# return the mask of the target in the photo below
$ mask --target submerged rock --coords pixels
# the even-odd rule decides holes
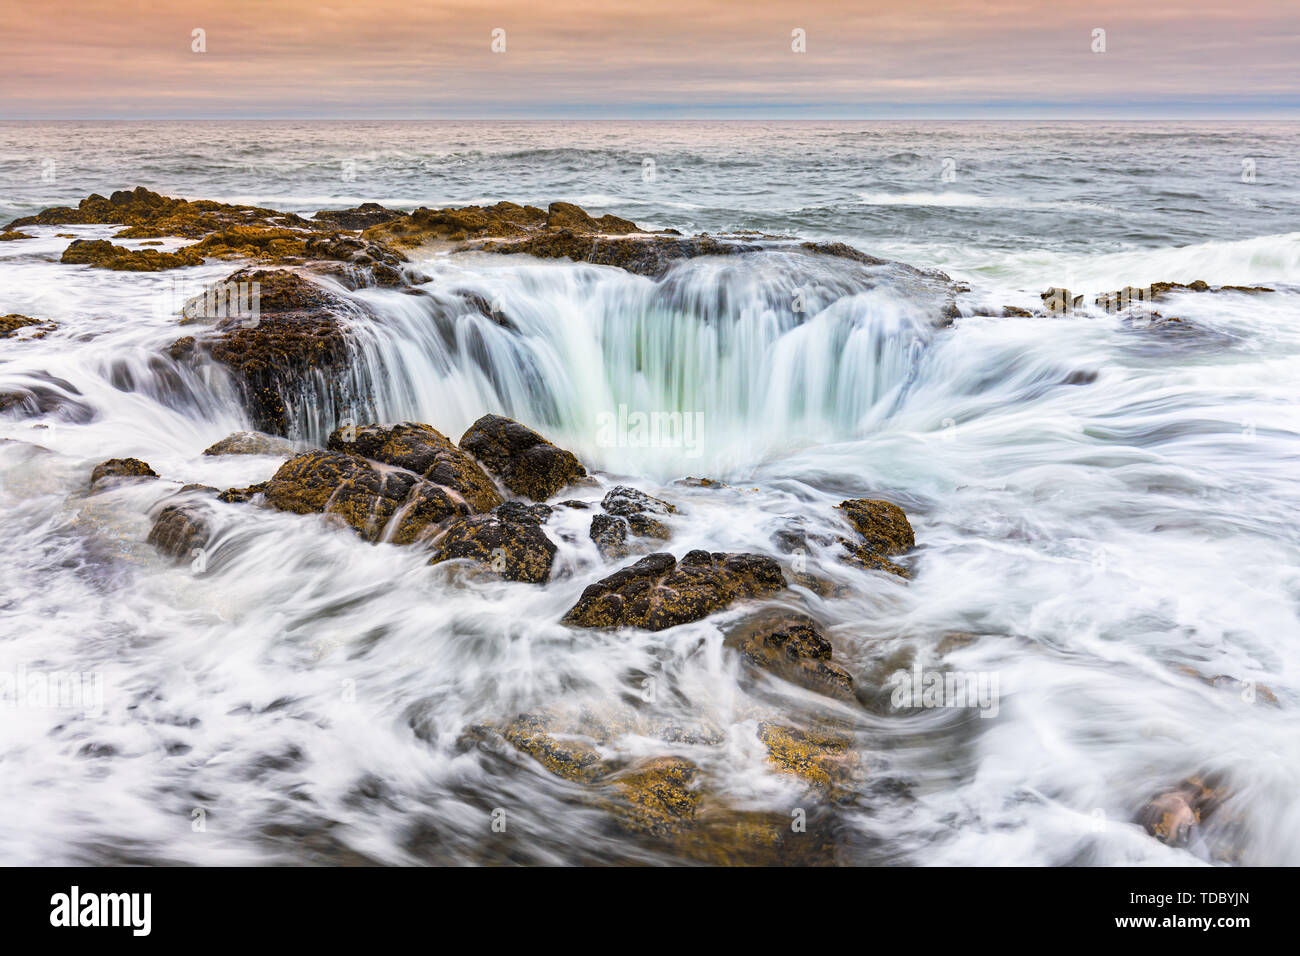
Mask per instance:
[[[337,428],[328,438],[327,447],[332,450],[362,457],[407,470],[447,489],[465,502],[468,512],[480,513],[490,511],[504,501],[496,487],[477,462],[430,425],[404,422],[388,426],[375,424],[352,428]]]
[[[103,482],[141,478],[154,479],[160,477],[147,463],[135,458],[124,459],[110,459],[95,466],[90,477],[90,489],[95,490]]]
[[[178,559],[190,557],[194,550],[203,548],[209,539],[211,532],[209,509],[200,505],[182,504],[165,506],[158,515],[146,540],[165,555]]]
[[[1173,789],[1155,796],[1140,811],[1136,820],[1148,833],[1169,846],[1182,847],[1187,845],[1196,831],[1223,802],[1226,796],[1219,787],[1209,785],[1199,777],[1189,777]]]
[[[578,602],[564,617],[563,623],[581,627],[639,627],[654,631],[700,619],[729,606],[734,600],[772,593],[786,586],[780,568],[772,559],[756,554],[713,554],[698,549],[685,555],[680,563],[669,553],[655,553],[587,587]]]
[[[831,662],[832,646],[812,618],[783,609],[770,609],[756,614],[739,622],[728,630],[724,645],[739,652],[749,665],[805,687],[842,699],[853,699],[853,680],[845,669]]]
[[[533,583],[546,583],[550,578],[552,565],[557,549],[544,532],[535,513],[510,508],[508,503],[492,513],[468,516],[454,522],[439,543],[439,549],[430,563],[437,564],[448,560],[468,559],[502,575],[506,580]]]
[[[293,455],[296,449],[293,443],[281,437],[258,432],[242,431],[232,434],[220,440],[204,450],[203,455],[208,456],[239,455],[263,455],[287,457]]]
[[[475,421],[460,439],[459,446],[500,479],[509,490],[539,502],[547,500],[568,486],[586,478],[586,470],[573,454],[558,447],[524,425],[499,415],[486,415]]]

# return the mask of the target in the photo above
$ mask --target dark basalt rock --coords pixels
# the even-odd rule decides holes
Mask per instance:
[[[429,526],[469,513],[469,507],[459,496],[410,472],[399,469],[378,469],[361,457],[335,452],[311,452],[296,456],[285,463],[261,489],[268,504],[280,510],[303,514],[319,513],[336,516],[370,542],[385,540],[398,544],[413,543]]]
[[[402,218],[405,214],[399,211],[390,209],[373,202],[367,202],[349,209],[325,210],[318,211],[312,218],[347,230],[363,230],[370,227]]]
[[[444,487],[466,503],[466,513],[480,513],[489,511],[502,503],[502,497],[490,479],[473,459],[441,433],[426,424],[405,422],[389,426],[375,424],[354,428],[337,428],[329,437],[327,445],[331,450],[359,456],[409,471],[431,482]]]
[[[528,514],[521,517],[517,510],[504,508],[493,513],[469,516],[454,522],[439,543],[439,549],[430,563],[437,564],[448,560],[468,559],[502,575],[506,580],[540,584],[549,581],[553,561],[557,548],[544,533],[535,515]]]
[[[208,456],[241,455],[266,455],[286,457],[293,455],[296,450],[294,444],[281,437],[258,432],[242,431],[232,434],[220,440],[204,450],[203,455]]]
[[[731,604],[735,600],[774,592],[786,586],[780,568],[772,559],[756,554],[713,554],[698,549],[688,553],[680,563],[669,553],[652,554],[588,587],[577,603],[565,616],[564,623],[582,627],[635,627],[657,630],[700,619]]]
[[[95,490],[100,483],[111,480],[120,480],[140,478],[155,479],[159,477],[155,471],[146,463],[138,459],[132,458],[124,459],[111,459],[101,463],[93,469],[90,480],[90,489]]]
[[[724,644],[738,651],[750,666],[770,672],[793,683],[843,699],[852,699],[853,681],[848,672],[831,661],[832,646],[811,618],[781,608],[761,612],[740,622],[729,630]]]
[[[352,357],[351,343],[339,317],[355,308],[299,274],[282,270],[240,271],[224,279],[223,284],[256,283],[259,291],[258,316],[229,319],[219,327],[219,336],[210,346],[211,356],[230,370],[242,388],[249,415],[256,430],[282,436],[290,433],[292,412],[308,383],[327,383],[333,390],[329,399],[338,406],[345,400],[337,382],[346,376]]]
[[[600,554],[607,559],[614,560],[626,557],[628,553],[627,540],[629,527],[627,521],[623,518],[606,514],[596,514],[592,519],[589,530],[589,537],[595,543]]]
[[[519,501],[507,501],[494,509],[494,513],[509,520],[535,523],[540,525],[546,523],[554,509],[544,504],[535,504],[529,505]]]
[[[185,504],[165,506],[156,518],[146,541],[165,555],[178,559],[189,558],[194,550],[203,548],[209,539],[211,532],[208,509],[200,505]]]
[[[586,470],[573,454],[553,444],[534,431],[510,419],[496,415],[485,415],[475,422],[460,439],[460,448],[472,455],[511,491],[540,502],[548,499],[564,488],[585,478]]]
[[[621,538],[626,539],[627,532],[639,537],[646,537],[666,541],[672,538],[671,530],[659,517],[678,512],[674,505],[633,488],[620,485],[611,490],[603,499],[601,505],[608,515],[615,516],[618,523],[627,527]],[[603,539],[612,543],[619,532],[612,530],[613,526],[602,521],[599,530],[594,519],[590,535],[600,544],[596,536],[598,529],[602,534]]]

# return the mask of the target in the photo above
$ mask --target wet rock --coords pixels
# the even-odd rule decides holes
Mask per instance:
[[[657,279],[663,277],[679,261],[705,256],[728,256],[763,251],[764,246],[735,240],[725,240],[707,236],[684,238],[661,235],[645,235],[609,237],[562,231],[520,238],[488,241],[479,246],[482,251],[501,254],[525,254],[540,258],[566,258],[573,261],[618,267],[632,273]]]
[[[774,674],[793,683],[845,700],[853,700],[853,680],[845,669],[831,662],[832,646],[812,618],[783,609],[768,609],[743,620],[727,630],[724,645],[739,652],[749,665]]]
[[[389,209],[375,202],[367,202],[349,209],[323,210],[317,212],[312,218],[340,228],[351,230],[363,230],[370,227],[402,218],[405,214],[400,211]]]
[[[601,503],[601,507],[609,514],[623,516],[650,514],[666,515],[678,512],[676,506],[628,486],[619,485],[606,494]]]
[[[628,525],[625,519],[607,514],[596,514],[592,519],[589,530],[589,537],[595,543],[600,554],[607,559],[614,560],[626,557],[628,553],[627,541]]]
[[[500,479],[509,490],[537,501],[545,501],[564,488],[585,478],[586,470],[573,454],[555,445],[525,426],[503,416],[486,415],[475,421],[460,439],[459,446]]]
[[[827,243],[809,242],[804,242],[799,245],[804,250],[822,255],[848,259],[862,264],[875,266],[888,265],[889,261],[866,254],[842,242]]]
[[[858,563],[869,568],[886,571],[904,577],[910,576],[910,572],[887,557],[904,553],[915,546],[914,532],[902,509],[889,502],[876,499],[845,500],[839,505],[863,539],[859,544],[843,537],[840,541]]]
[[[90,486],[93,491],[103,482],[140,478],[155,479],[159,477],[155,471],[146,463],[136,458],[111,459],[99,464],[93,469],[90,480]]]
[[[698,549],[685,555],[680,563],[669,553],[652,554],[586,588],[578,602],[565,616],[564,623],[581,627],[638,627],[655,631],[696,620],[727,607],[736,600],[772,593],[784,587],[785,581],[777,563],[762,555],[710,553]]]
[[[1189,777],[1173,789],[1155,796],[1140,811],[1136,820],[1148,833],[1169,846],[1182,847],[1187,845],[1196,831],[1222,803],[1226,796],[1220,787],[1210,785],[1198,777]]]
[[[634,223],[612,216],[592,217],[578,207],[568,203],[552,203],[548,210],[502,201],[490,207],[473,206],[458,208],[430,209],[422,207],[410,214],[366,229],[363,234],[365,238],[407,248],[437,241],[461,242],[469,239],[516,236],[560,230],[589,234],[620,234],[640,231]]]
[[[194,356],[197,343],[194,336],[183,336],[171,344],[166,350],[169,357],[178,362],[185,361]]]
[[[203,548],[209,539],[211,532],[208,508],[193,504],[182,504],[165,506],[157,516],[146,541],[165,555],[178,559],[190,558],[194,550]]]
[[[44,372],[36,372],[32,377],[38,380],[25,385],[0,391],[0,413],[17,417],[29,417],[41,415],[57,415],[65,421],[84,423],[94,420],[96,413],[92,407],[79,399],[82,393],[69,382]]]
[[[335,430],[328,438],[327,447],[332,450],[356,455],[409,471],[445,488],[466,503],[467,512],[478,513],[490,511],[502,502],[502,497],[491,480],[477,463],[440,432],[426,424],[404,422],[389,426],[375,424],[352,428],[346,427]]]
[[[9,229],[0,232],[0,241],[14,241],[24,239],[30,239],[34,237],[30,235],[17,230]]]
[[[264,494],[267,482],[263,482],[242,488],[233,488],[222,491],[217,496],[218,500],[227,503],[246,503],[252,500],[258,495]]]
[[[863,544],[874,552],[885,555],[901,554],[915,547],[914,532],[902,508],[887,501],[876,499],[855,499],[843,501],[838,507],[843,511],[863,539]]]
[[[676,506],[631,487],[620,485],[608,492],[600,505],[608,514],[619,517],[627,526],[628,531],[637,536],[669,541],[672,536],[671,530],[659,517],[677,513]]]
[[[388,540],[397,544],[412,543],[429,526],[466,514],[469,509],[465,502],[446,489],[400,469],[377,469],[363,458],[331,451],[303,453],[288,460],[261,489],[267,503],[279,510],[302,514],[322,514],[336,516],[370,542]]]
[[[293,443],[281,437],[252,431],[243,431],[234,433],[220,440],[204,450],[203,455],[208,456],[239,455],[265,455],[285,457],[293,455],[296,449]]]
[[[661,756],[647,759],[615,775],[609,782],[615,793],[608,809],[628,831],[662,837],[675,836],[692,827],[701,796],[692,786],[699,772],[698,767],[690,761],[678,756]]]
[[[553,513],[553,509],[545,504],[534,504],[530,505],[519,501],[507,501],[493,509],[493,513],[505,518],[516,521],[531,522],[540,525],[545,523]]]
[[[115,191],[108,199],[96,193],[81,201],[77,208],[53,207],[34,215],[13,220],[7,228],[35,225],[84,224],[121,224],[128,227],[116,234],[116,238],[152,239],[167,236],[197,238],[226,226],[256,224],[314,229],[321,226],[297,216],[259,207],[226,204],[205,200],[190,201],[163,196],[141,187],[128,191]]]
[[[805,729],[769,721],[760,721],[757,730],[758,736],[767,749],[769,762],[779,770],[798,776],[833,795],[843,794],[858,768],[859,759],[848,736],[832,729],[815,728]]]
[[[228,368],[240,386],[252,423],[258,431],[279,435],[289,434],[293,412],[305,391],[317,392],[320,382],[332,390],[327,398],[337,407],[347,401],[339,383],[346,379],[352,357],[351,342],[340,317],[354,311],[352,306],[298,274],[282,270],[239,271],[223,280],[224,285],[255,284],[258,291],[258,314],[227,319],[219,328],[219,336],[210,346],[211,357]]]
[[[33,338],[40,338],[50,331],[54,331],[58,326],[54,323],[18,314],[9,314],[0,317],[0,339],[15,336],[20,329],[36,327],[37,331],[27,334]]]
[[[506,580],[531,583],[546,583],[550,578],[552,564],[557,548],[545,534],[535,516],[520,517],[508,509],[488,514],[473,515],[456,520],[439,542],[439,549],[430,563],[436,564],[449,560],[468,559],[503,576]]]
[[[114,244],[107,240],[79,240],[72,241],[63,253],[60,261],[65,264],[82,264],[115,271],[162,271],[202,264],[203,259],[201,255],[186,247],[172,253],[149,249],[133,250]]]

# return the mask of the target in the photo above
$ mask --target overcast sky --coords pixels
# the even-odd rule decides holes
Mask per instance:
[[[510,0],[46,0],[23,3],[7,3],[0,40],[0,118],[338,117],[343,118],[468,117],[752,118],[1300,116],[1300,0],[919,0],[823,0],[809,3],[697,0]],[[806,33],[806,53],[791,51],[794,29]],[[505,30],[505,52],[492,52],[492,31]],[[195,29],[203,29],[206,52],[193,52]],[[1096,29],[1105,30],[1105,52],[1093,52]]]

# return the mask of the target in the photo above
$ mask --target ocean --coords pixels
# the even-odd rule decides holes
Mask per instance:
[[[693,859],[676,844],[614,826],[591,790],[483,739],[481,730],[549,709],[645,719],[586,742],[616,766],[669,754],[691,761],[702,807],[816,822],[840,864],[1300,864],[1300,618],[1300,123],[994,122],[296,122],[0,123],[0,222],[141,184],[164,195],[254,204],[305,215],[374,201],[393,208],[566,201],[657,229],[833,241],[908,266],[865,281],[856,262],[784,254],[687,259],[656,279],[607,266],[463,253],[419,257],[428,296],[372,287],[346,293],[381,318],[357,330],[356,406],[380,421],[424,421],[455,439],[483,413],[507,414],[574,452],[596,478],[589,500],[622,483],[677,504],[666,551],[754,552],[790,561],[779,540],[792,521],[833,540],[839,501],[882,497],[903,507],[916,532],[907,579],[808,556],[837,587],[833,598],[795,589],[774,603],[815,617],[858,690],[852,706],[749,672],[724,643],[743,607],[659,632],[578,630],[558,623],[586,586],[610,572],[587,535],[590,513],[559,507],[546,526],[558,548],[552,582],[540,587],[431,568],[418,550],[367,544],[320,519],[230,505],[231,524],[201,569],[167,562],[146,541],[162,481],[87,496],[89,469],[106,458],[140,457],[169,481],[229,488],[266,480],[279,464],[265,456],[203,457],[201,450],[250,422],[229,381],[172,363],[177,279],[196,290],[235,268],[216,261],[170,273],[112,272],[58,262],[69,238],[110,238],[116,226],[25,226],[34,238],[0,243],[0,311],[55,321],[55,331],[0,340],[0,389],[46,386],[75,401],[42,415],[0,415],[0,863],[670,863]],[[833,799],[771,766],[761,739],[774,714],[807,734],[833,721],[854,771]],[[1214,792],[1213,809],[1178,846],[1154,838],[1139,822],[1144,806],[1190,780]],[[896,707],[890,690],[936,672],[969,682],[974,703]],[[1101,293],[1194,281],[1271,291],[1177,291],[1117,312],[1093,305]],[[316,446],[351,412],[307,399],[294,411],[290,438]],[[73,674],[85,697],[73,708],[23,697],[33,678]],[[451,291],[501,303],[509,322],[449,314]],[[935,323],[937,272],[961,287],[951,323]],[[1077,310],[1043,314],[1043,293],[1057,287],[1085,297]]]

